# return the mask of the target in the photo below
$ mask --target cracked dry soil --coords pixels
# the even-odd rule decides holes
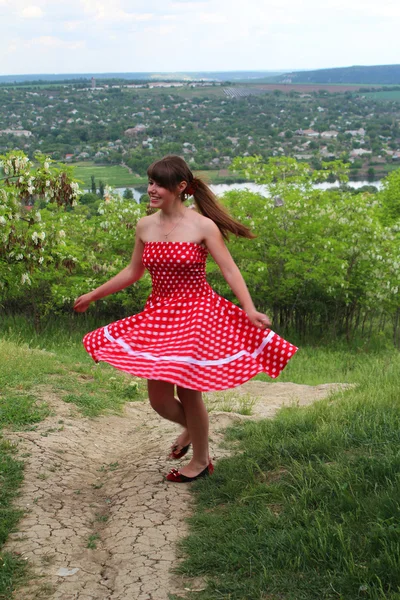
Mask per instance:
[[[52,407],[54,415],[40,423],[34,431],[10,432],[7,437],[17,444],[26,464],[24,484],[16,505],[26,510],[17,532],[11,535],[4,550],[20,553],[32,565],[35,575],[26,587],[18,589],[14,597],[19,600],[168,600],[168,594],[186,595],[184,589],[192,584],[171,572],[177,561],[176,541],[187,534],[185,519],[192,511],[190,486],[167,483],[163,476],[173,466],[166,456],[178,430],[175,425],[162,419],[144,402],[127,403],[123,416],[104,416],[91,419],[81,417],[71,406],[43,387],[40,394]],[[224,427],[239,419],[272,417],[282,405],[295,402],[305,406],[337,389],[340,384],[327,384],[316,386],[251,381],[234,391],[257,398],[251,418],[234,413],[216,412],[210,414],[211,455],[217,460],[228,452],[220,448]]]

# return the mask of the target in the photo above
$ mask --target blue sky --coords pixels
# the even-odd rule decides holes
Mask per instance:
[[[400,0],[263,0],[67,0],[0,0],[0,75],[34,73],[79,73],[156,71],[163,72],[186,71],[309,69],[360,64],[400,64],[400,49],[398,26],[400,19]]]

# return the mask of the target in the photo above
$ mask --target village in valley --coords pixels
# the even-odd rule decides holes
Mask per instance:
[[[385,91],[350,86],[335,92],[335,86],[310,87],[304,86],[270,86],[213,82],[104,82],[93,79],[87,81],[59,84],[0,85],[0,153],[19,148],[32,158],[38,151],[57,161],[81,165],[120,165],[137,177],[145,176],[147,165],[159,156],[172,153],[184,156],[193,169],[215,171],[223,178],[235,157],[259,155],[266,159],[272,156],[291,156],[318,169],[322,162],[340,159],[350,163],[350,178],[375,180],[384,176],[400,164],[400,104],[397,99],[385,99]]]

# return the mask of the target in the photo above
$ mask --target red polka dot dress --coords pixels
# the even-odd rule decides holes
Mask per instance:
[[[151,274],[153,287],[143,312],[123,319],[87,334],[83,341],[86,349],[95,361],[104,361],[123,371],[146,379],[167,381],[186,388],[204,391],[228,389],[240,385],[262,371],[275,379],[298,349],[269,329],[261,330],[252,324],[243,310],[217,294],[206,281],[206,267],[207,249],[200,244],[189,242],[146,242],[143,254],[143,263]]]

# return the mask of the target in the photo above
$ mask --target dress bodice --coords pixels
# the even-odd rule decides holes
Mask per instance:
[[[211,289],[206,280],[206,267],[207,249],[200,244],[192,242],[146,242],[143,254],[143,264],[150,273],[152,280],[152,297],[161,297],[181,295],[203,295],[209,293]]]

